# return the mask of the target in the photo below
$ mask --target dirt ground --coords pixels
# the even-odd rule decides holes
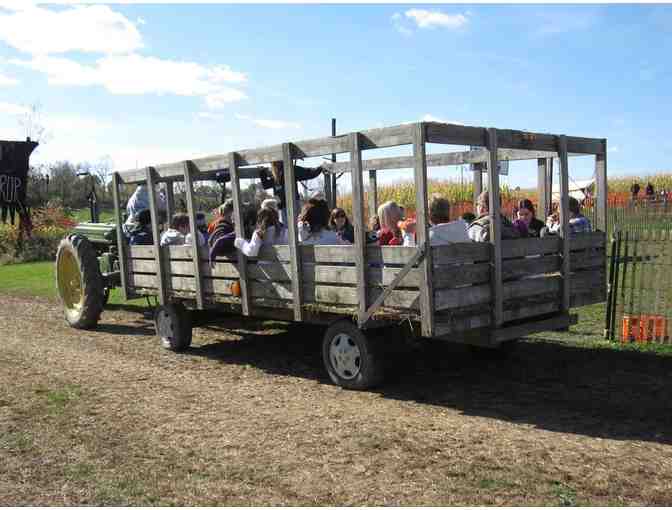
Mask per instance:
[[[182,355],[164,351],[155,337],[149,315],[120,308],[105,312],[97,331],[78,331],[67,327],[55,301],[0,296],[0,505],[601,505],[672,505],[672,356],[592,349],[549,341],[525,340],[506,362],[478,359],[462,346],[432,344],[417,353],[396,357],[394,378],[377,391],[347,392],[330,383],[321,365],[319,329],[223,318],[220,324],[194,330],[194,346]]]

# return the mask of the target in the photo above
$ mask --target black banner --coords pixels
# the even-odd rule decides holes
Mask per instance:
[[[23,142],[13,141],[0,141],[0,221],[6,222],[8,214],[13,225],[16,212],[22,213],[25,209],[29,163],[29,158],[34,149],[38,146],[38,143],[30,141]]]

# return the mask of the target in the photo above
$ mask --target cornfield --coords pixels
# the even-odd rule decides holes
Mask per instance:
[[[451,214],[455,217],[469,211],[473,211],[473,186],[471,182],[462,183],[458,181],[429,179],[428,184],[428,193],[430,197],[436,194],[448,199],[451,204]],[[409,181],[399,181],[401,182],[378,186],[378,205],[388,201],[394,201],[406,210],[407,214],[414,214],[416,206],[416,192],[414,183]],[[502,206],[505,211],[512,212],[515,201],[522,196],[521,192],[512,191],[509,187],[503,186],[501,192]],[[348,214],[352,214],[352,194],[338,195],[338,206],[344,209]],[[368,189],[364,194],[364,204],[368,203]],[[535,199],[528,193],[523,196]],[[364,212],[368,219],[368,209]]]
[[[609,179],[608,183],[610,192],[619,193],[624,193],[629,196],[631,186],[635,180],[639,183],[642,188],[640,192],[642,194],[647,183],[652,183],[656,191],[665,190],[672,191],[672,173],[664,173],[650,174],[648,175],[643,173],[642,176],[618,177]]]
[[[672,200],[672,173],[660,173],[641,177],[620,177],[609,179],[608,184],[609,189],[608,200],[609,215],[613,217],[614,225],[623,222],[623,218],[629,218],[633,216],[630,188],[635,178],[641,186],[640,197],[644,198],[644,189],[647,183],[651,182],[657,194],[662,190],[669,191],[668,200]],[[451,204],[451,216],[455,218],[468,211],[473,211],[473,184],[469,182],[463,183],[451,180],[428,180],[428,195],[438,194],[448,199]],[[414,183],[409,181],[403,181],[395,183],[378,186],[378,205],[392,199],[409,213],[414,214],[416,196]],[[511,217],[516,201],[526,197],[536,204],[538,199],[536,189],[529,190],[514,190],[504,185],[501,191],[503,213]],[[349,193],[338,196],[338,205],[351,214],[352,210],[352,197]],[[592,200],[588,200],[585,205],[586,215],[593,214]],[[365,190],[365,204],[368,203],[368,194]],[[642,225],[649,224],[648,215],[646,221],[642,220]],[[667,216],[668,206],[666,206],[663,216]],[[365,214],[368,218],[368,208],[365,208]],[[638,208],[637,217],[642,215]]]

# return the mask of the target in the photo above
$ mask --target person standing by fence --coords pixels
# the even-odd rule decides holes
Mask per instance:
[[[635,180],[632,185],[631,184],[630,190],[632,197],[632,202],[636,201],[640,190],[641,189],[639,183]]]
[[[653,184],[650,182],[648,182],[645,190],[646,198],[651,201],[655,200],[655,190]]]

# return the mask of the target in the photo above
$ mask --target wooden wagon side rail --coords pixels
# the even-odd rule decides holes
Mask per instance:
[[[300,268],[304,296],[303,303],[307,305],[343,305],[349,308],[360,304],[357,288],[360,282],[357,268],[352,261],[353,255],[352,246],[299,246],[301,254],[307,261]],[[367,252],[375,262],[366,272],[366,288],[373,301],[378,300],[387,287],[396,282],[393,289],[386,293],[381,303],[387,308],[394,308],[403,313],[419,314],[419,290],[421,275],[413,258],[407,255],[417,253],[416,248],[402,249],[391,247],[368,247]],[[248,258],[246,266],[251,304],[257,306],[277,306],[292,309],[294,299],[293,274],[286,245],[263,248],[259,258]],[[202,255],[199,265],[203,283],[204,300],[211,303],[219,302],[223,297],[225,302],[241,302],[231,292],[231,284],[241,278],[236,255],[229,257],[218,257],[213,265]],[[168,246],[161,249],[167,259],[167,291],[175,296],[190,297],[195,290],[195,274],[190,247]],[[158,283],[155,261],[155,248],[151,246],[130,246],[129,285],[140,293],[155,293]],[[411,262],[405,271],[402,264]]]

